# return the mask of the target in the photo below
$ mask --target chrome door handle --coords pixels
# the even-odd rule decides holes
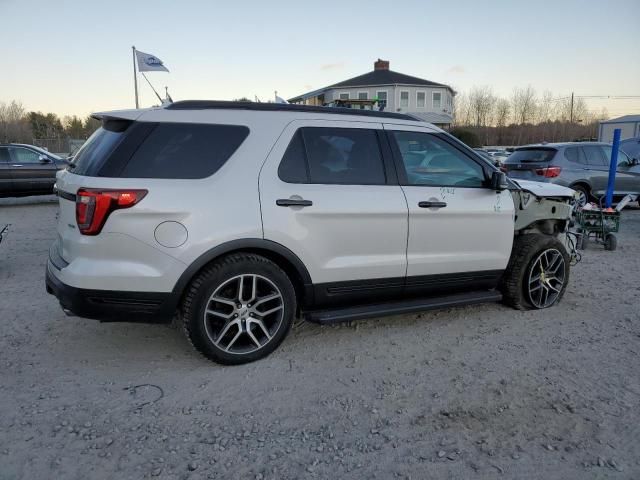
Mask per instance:
[[[12,164],[12,167],[21,167],[24,165],[20,164]]]
[[[447,206],[447,202],[437,201],[422,201],[417,204],[421,208],[442,208]]]

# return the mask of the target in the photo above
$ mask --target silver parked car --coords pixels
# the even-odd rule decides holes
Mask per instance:
[[[503,170],[512,178],[550,182],[569,187],[579,192],[578,203],[583,206],[587,201],[598,201],[606,192],[612,148],[610,144],[597,142],[569,142],[532,145],[517,148],[504,163]],[[621,148],[618,155],[614,199],[619,199],[628,194],[636,195],[640,193],[640,166],[637,159],[632,159]]]

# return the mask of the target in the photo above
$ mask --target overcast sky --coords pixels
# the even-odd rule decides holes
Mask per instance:
[[[274,91],[287,98],[367,72],[378,57],[389,60],[393,70],[450,85],[460,92],[475,86],[491,86],[496,94],[509,96],[515,87],[532,85],[539,93],[547,89],[558,95],[640,95],[640,0],[579,0],[390,1],[306,0],[234,1],[0,0],[0,101],[21,100],[27,109],[82,115],[95,111],[134,107],[131,45],[161,58],[171,73],[148,73],[150,80],[163,92],[166,85],[174,99],[231,99],[243,96],[272,100]],[[640,99],[632,100],[589,100],[589,109],[598,110],[605,105],[612,116],[640,112]],[[142,106],[149,106],[156,100],[143,78],[139,78]]]

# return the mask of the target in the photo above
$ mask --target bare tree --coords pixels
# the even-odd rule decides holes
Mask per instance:
[[[471,122],[471,113],[468,95],[464,93],[460,93],[454,97],[454,121],[456,125],[469,125]]]
[[[495,123],[496,127],[501,128],[506,127],[511,111],[511,106],[509,101],[503,98],[498,98],[496,102],[495,109]]]
[[[21,103],[16,101],[12,101],[9,103],[0,102],[0,141],[7,142],[21,142],[30,143],[32,139],[32,134],[25,109]]]
[[[471,114],[473,120],[473,124],[477,127],[485,127],[491,123],[493,110],[496,100],[496,98],[490,87],[486,86],[481,87],[474,87],[469,94],[469,102]]]
[[[512,98],[512,102],[514,118],[516,124],[524,125],[533,121],[536,110],[536,97],[535,90],[530,86],[523,88],[515,88]]]

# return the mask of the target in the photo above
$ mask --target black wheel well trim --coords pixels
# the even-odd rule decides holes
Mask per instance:
[[[574,188],[572,187],[578,186],[585,187],[589,193],[592,192],[592,188],[588,181],[578,180],[569,185],[569,188]]]
[[[275,263],[288,274],[296,290],[299,302],[304,298],[304,303],[313,303],[313,291],[311,277],[305,265],[296,254],[286,247],[276,242],[260,238],[247,238],[228,241],[213,248],[203,253],[187,267],[178,280],[172,291],[173,302],[177,309],[189,284],[203,268],[220,257],[239,252],[252,253],[264,256]]]

